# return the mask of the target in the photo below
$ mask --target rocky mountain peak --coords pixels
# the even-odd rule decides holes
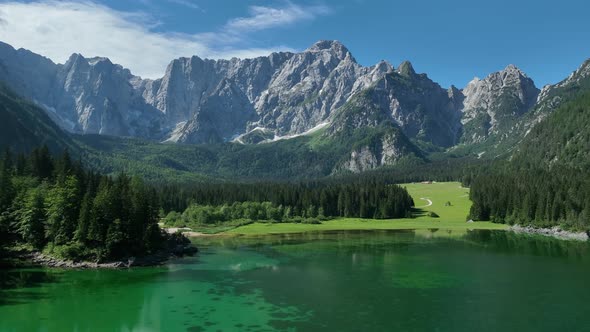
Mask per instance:
[[[447,90],[448,96],[451,101],[459,104],[462,103],[465,97],[461,90],[460,90],[453,85],[451,85],[451,87]]]
[[[339,41],[335,40],[319,40],[306,50],[310,52],[332,49],[340,49],[344,50],[348,53],[348,49]]]
[[[517,66],[513,64],[510,64],[506,66],[506,68],[502,71],[507,72],[511,72],[518,73],[524,76],[526,76],[523,71],[520,70]]]
[[[73,53],[68,59],[65,64],[66,67],[70,67],[74,64],[79,61],[86,61],[86,60],[82,54],[78,53]]]
[[[578,82],[586,78],[590,77],[590,59],[588,59],[575,71],[564,81],[558,84],[557,86],[562,85],[569,84],[573,82]]]
[[[407,61],[403,61],[399,66],[397,70],[398,73],[404,76],[411,76],[416,75],[416,73],[411,62]]]
[[[500,75],[501,73],[504,78],[504,81],[508,81],[512,79],[513,80],[517,78],[522,80],[525,79],[529,79],[526,73],[524,72],[516,66],[512,64],[509,64],[504,70],[500,71]]]
[[[113,65],[109,58],[103,57],[94,57],[88,59],[89,64],[94,65],[100,64]]]
[[[388,73],[393,71],[394,69],[394,67],[388,62],[384,60],[382,60],[376,65],[375,66],[375,70],[385,73]]]
[[[336,55],[338,58],[342,60],[346,58],[352,58],[350,51],[340,42],[336,40],[320,40],[307,49],[305,52],[309,52],[312,53],[329,51]]]
[[[463,89],[463,94],[470,95],[474,92],[472,91],[484,88],[484,90],[495,90],[507,87],[520,87],[522,89],[528,89],[537,90],[533,82],[524,72],[514,65],[510,64],[504,69],[500,71],[492,73],[482,80],[476,77]]]
[[[467,143],[481,143],[491,134],[497,132],[498,128],[509,124],[532,108],[535,103],[540,91],[526,74],[514,65],[508,65],[505,69],[491,74],[483,79],[474,78],[462,91],[465,97],[462,110],[464,130],[463,141]]]
[[[0,79],[22,95],[40,104],[60,126],[74,132],[146,137],[151,139],[197,143],[228,141],[255,131],[264,133],[266,139],[304,135],[315,128],[334,124],[337,120],[355,127],[378,127],[386,123],[400,128],[407,137],[446,147],[455,145],[463,133],[463,143],[480,143],[493,133],[506,132],[513,122],[533,108],[539,93],[532,80],[513,64],[482,79],[475,78],[462,91],[453,86],[446,90],[423,74],[418,74],[408,60],[395,68],[385,60],[366,68],[356,62],[347,48],[336,40],[320,40],[302,53],[279,52],[251,59],[211,60],[195,56],[172,60],[162,79],[144,80],[106,58],[86,58],[80,54],[73,54],[64,65],[58,65],[41,56],[25,50],[14,50],[11,46],[0,42]],[[566,80],[543,91],[555,106],[559,102],[550,92],[561,87],[587,86],[590,81],[590,59]]]
[[[577,92],[590,86],[590,59],[587,59],[578,69],[573,72],[565,79],[554,85],[548,85],[544,86],[537,99],[537,105],[535,109],[535,113],[540,114],[539,120],[560,106],[563,101],[562,95],[572,94]]]

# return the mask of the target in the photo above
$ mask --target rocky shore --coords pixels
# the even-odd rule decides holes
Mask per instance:
[[[549,236],[564,240],[588,241],[589,237],[588,232],[574,232],[566,231],[557,226],[550,228],[537,228],[530,226],[525,226],[515,225],[510,228],[510,230],[516,233],[536,234],[545,236]]]
[[[113,261],[96,261],[92,262],[67,260],[58,258],[38,252],[20,252],[15,254],[14,259],[19,262],[18,265],[37,266],[71,269],[113,269],[134,267],[147,266],[154,266],[161,265],[172,259],[188,256],[192,256],[198,252],[198,248],[194,247],[186,237],[178,235],[179,236],[171,236],[163,249],[154,254],[140,257],[129,257],[124,259]]]

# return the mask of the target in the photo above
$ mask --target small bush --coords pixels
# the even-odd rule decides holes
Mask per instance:
[[[89,248],[78,242],[72,242],[67,244],[58,246],[50,244],[45,248],[44,253],[48,254],[55,257],[62,259],[70,260],[75,262],[84,261],[94,261],[100,256],[99,253]]]
[[[307,218],[301,221],[302,224],[321,224],[321,221],[319,219],[315,218]]]

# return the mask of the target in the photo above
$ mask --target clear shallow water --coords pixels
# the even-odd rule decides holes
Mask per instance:
[[[163,267],[112,271],[65,271],[46,269],[23,269],[0,272],[0,331],[272,331],[276,330],[307,331],[516,331],[590,331],[590,249],[586,243],[567,242],[502,232],[477,231],[460,234],[440,230],[435,232],[386,231],[372,232],[343,232],[251,238],[214,239],[200,245],[203,252],[197,257],[180,260]]]

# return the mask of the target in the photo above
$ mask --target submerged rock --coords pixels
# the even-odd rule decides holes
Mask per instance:
[[[516,233],[538,234],[539,235],[549,236],[565,240],[588,241],[589,237],[587,232],[574,232],[566,231],[557,226],[550,228],[537,228],[530,226],[525,226],[515,225],[510,228],[510,230]]]

